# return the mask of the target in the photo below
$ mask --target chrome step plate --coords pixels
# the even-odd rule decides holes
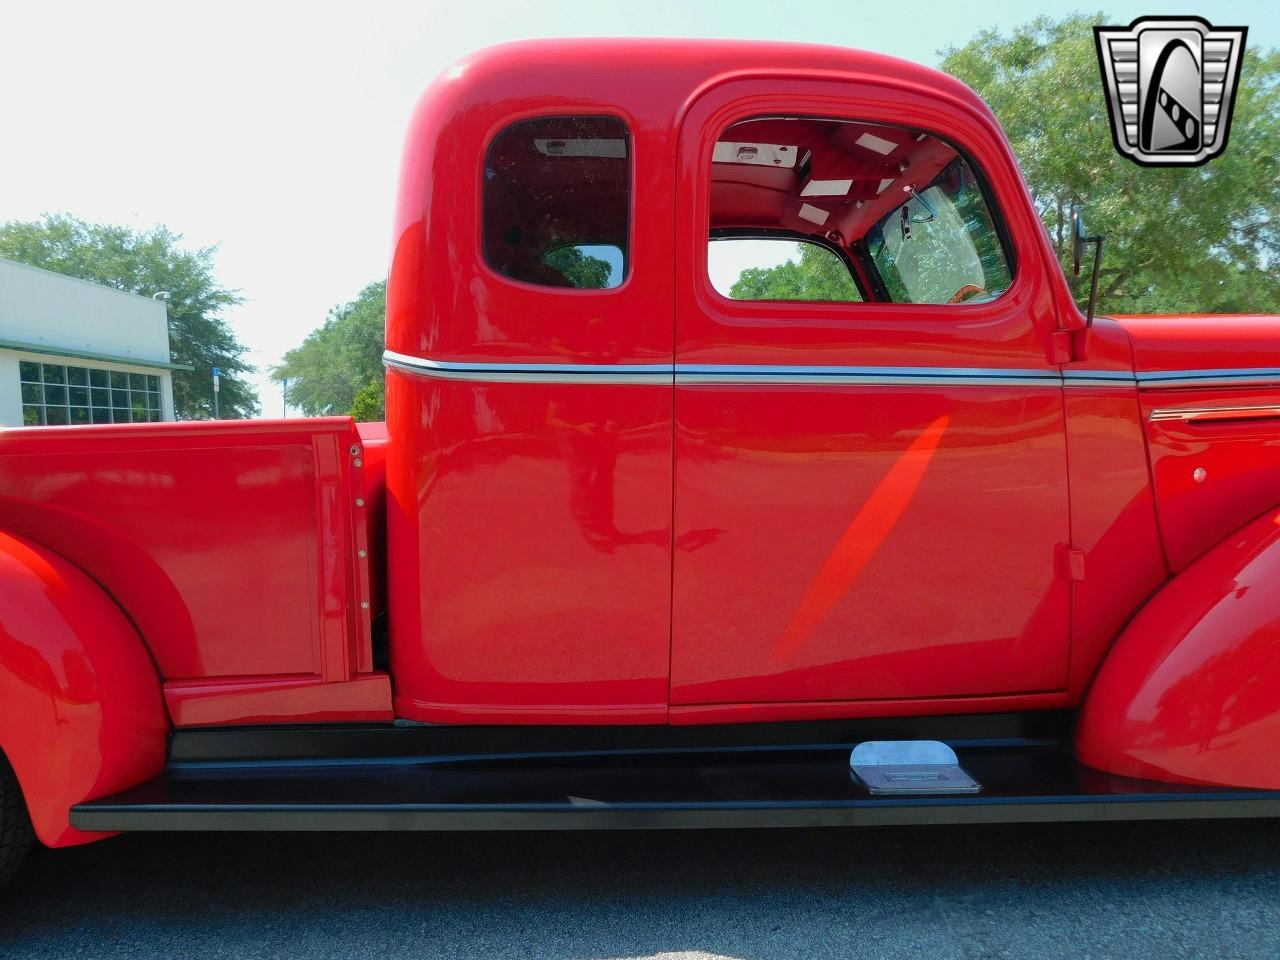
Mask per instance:
[[[867,741],[856,746],[850,755],[850,766],[855,776],[872,795],[895,796],[977,794],[982,786],[961,767],[954,751],[944,743],[937,741]]]

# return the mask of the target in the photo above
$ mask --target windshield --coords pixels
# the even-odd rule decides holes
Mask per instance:
[[[937,176],[926,189],[910,193],[909,198],[881,219],[867,234],[868,251],[892,302],[938,304],[986,301],[1000,295],[1010,284],[1010,268],[982,191],[967,163],[958,157]]]

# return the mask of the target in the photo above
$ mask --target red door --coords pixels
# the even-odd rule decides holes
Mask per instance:
[[[674,709],[694,705],[829,703],[937,699],[941,710],[958,706],[954,698],[1059,692],[1066,682],[1070,591],[1054,560],[1069,537],[1061,382],[1045,346],[1056,324],[1036,222],[1008,154],[982,119],[961,110],[949,117],[932,98],[864,84],[740,81],[713,90],[693,105],[681,130],[677,248],[674,557],[671,699]],[[739,124],[763,117],[812,117],[916,127],[962,145],[970,161],[958,182],[988,204],[1009,276],[956,303],[771,301],[733,298],[715,287],[706,267],[709,232],[774,226],[747,190],[709,185],[716,141],[758,141],[741,156],[786,156],[772,147],[810,148],[772,120],[771,145]],[[910,232],[926,233],[957,214],[934,201],[880,229],[882,259],[893,246],[900,258],[885,271],[906,271]],[[913,187],[927,199],[935,169],[911,154],[921,182],[871,183],[882,192]],[[837,162],[813,147],[811,176],[841,184]],[[897,135],[881,127],[869,142],[878,152]],[[872,275],[860,267],[863,296],[874,296]],[[863,206],[826,204],[835,218]],[[864,139],[851,127],[840,132],[845,142]],[[897,138],[913,152],[926,139]],[[778,227],[803,225],[778,213]]]

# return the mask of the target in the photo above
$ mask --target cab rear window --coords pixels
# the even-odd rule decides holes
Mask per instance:
[[[513,280],[549,287],[607,290],[621,285],[628,272],[631,192],[630,133],[624,121],[613,117],[550,117],[524,121],[507,126],[493,140],[487,152],[484,173],[483,253],[487,262],[498,273]]]

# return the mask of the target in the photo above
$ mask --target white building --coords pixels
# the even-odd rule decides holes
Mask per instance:
[[[174,419],[171,371],[191,368],[171,363],[166,308],[162,302],[0,258],[0,426],[141,422]]]

